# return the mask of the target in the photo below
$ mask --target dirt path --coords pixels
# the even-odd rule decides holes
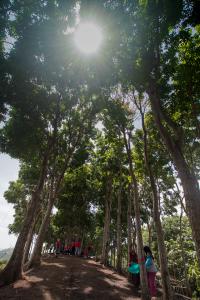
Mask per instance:
[[[127,280],[127,279],[91,260],[87,260],[80,258],[69,256],[56,258],[52,257],[44,259],[41,266],[37,269],[29,271],[27,274],[27,280],[19,280],[14,285],[1,288],[0,291],[0,300],[14,299],[21,300],[90,300],[124,300],[122,299],[131,300],[138,300],[140,299],[133,287]]]

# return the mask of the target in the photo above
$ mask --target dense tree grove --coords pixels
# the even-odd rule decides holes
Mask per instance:
[[[14,1],[7,0],[0,3],[0,151],[20,161],[20,169],[18,179],[10,184],[4,196],[8,203],[12,203],[15,210],[14,221],[8,229],[18,236],[12,256],[0,274],[0,284],[9,284],[22,277],[24,270],[40,264],[43,244],[51,245],[58,236],[65,242],[79,236],[83,246],[91,244],[93,255],[105,265],[112,265],[119,273],[126,272],[131,248],[135,247],[140,262],[144,261],[143,245],[152,247],[161,276],[163,299],[167,300],[176,299],[174,285],[179,286],[179,292],[194,298],[200,297],[200,146],[200,1],[196,0],[69,1],[57,0]],[[96,54],[86,55],[76,49],[74,37],[78,24],[85,21],[100,23],[103,32],[102,45]],[[141,296],[143,300],[150,299],[144,263],[140,263]],[[30,256],[30,248],[34,235],[37,239]]]

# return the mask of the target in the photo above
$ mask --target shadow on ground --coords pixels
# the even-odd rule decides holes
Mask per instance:
[[[98,263],[91,260],[85,260],[80,258],[69,256],[62,256],[57,258],[53,257],[44,259],[41,266],[26,273],[26,280],[19,280],[14,284],[0,289],[0,299],[2,300],[6,299],[33,300],[84,300],[88,299],[95,300],[124,300],[122,299],[131,300],[139,300],[140,298],[133,286],[128,281],[125,277],[121,276],[109,269],[105,268]]]

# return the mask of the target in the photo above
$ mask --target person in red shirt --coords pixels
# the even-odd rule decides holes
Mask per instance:
[[[81,247],[81,243],[80,240],[77,240],[75,243],[75,255],[79,256],[80,254]]]
[[[133,248],[130,252],[129,259],[129,266],[133,263],[138,263],[138,260],[137,255],[134,249]]]
[[[61,247],[61,240],[59,239],[58,238],[55,245],[56,251],[56,258],[59,253],[60,255]]]

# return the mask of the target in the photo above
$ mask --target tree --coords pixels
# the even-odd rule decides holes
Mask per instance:
[[[131,186],[133,190],[133,198],[135,217],[136,230],[137,242],[137,249],[138,259],[140,266],[140,274],[142,294],[142,299],[149,299],[149,293],[147,283],[147,279],[146,272],[144,264],[144,258],[143,243],[141,225],[141,220],[139,192],[137,179],[134,168],[132,156],[131,145],[131,141],[133,128],[132,121],[133,117],[133,113],[129,107],[129,103],[126,103],[122,93],[118,95],[116,92],[115,99],[110,98],[113,102],[108,103],[108,110],[112,119],[113,117],[113,124],[123,136],[124,144],[126,151],[129,168],[129,171],[131,179]]]
[[[176,1],[165,1],[161,2],[155,1],[136,1],[132,2],[128,1],[121,11],[121,16],[128,15],[125,22],[128,29],[125,34],[123,27],[120,32],[124,39],[121,50],[113,54],[118,67],[120,66],[119,78],[125,89],[131,87],[140,92],[145,92],[148,94],[156,124],[165,145],[170,154],[179,176],[181,180],[185,196],[187,209],[191,225],[198,258],[200,265],[200,252],[199,219],[200,205],[198,200],[200,196],[198,180],[192,166],[187,161],[185,149],[190,146],[186,140],[187,134],[185,128],[191,129],[187,111],[188,107],[192,116],[192,105],[197,102],[199,90],[196,83],[198,80],[198,65],[193,63],[197,56],[190,63],[188,59],[190,55],[186,56],[182,59],[184,51],[179,45],[186,40],[191,40],[196,44],[196,37],[187,27],[193,25],[191,19],[194,17],[193,10],[196,5],[192,2],[188,2],[184,6],[184,1]],[[193,74],[191,78],[192,82],[185,77],[185,82],[192,84],[192,96],[184,92],[185,88],[180,88],[182,82],[179,70],[186,68]],[[179,91],[187,97],[189,106],[182,103]],[[192,130],[197,130],[197,121],[194,114],[191,121],[195,126]],[[178,86],[176,86],[177,74],[180,80]],[[193,30],[198,32],[198,25]],[[185,46],[188,50],[192,48]],[[198,45],[194,49],[198,50]]]
[[[15,16],[14,20],[17,40],[9,55],[9,63],[13,65],[10,70],[10,81],[6,96],[12,106],[9,117],[2,131],[2,136],[1,145],[3,150],[16,157],[28,160],[32,155],[38,158],[39,162],[39,178],[36,186],[28,206],[27,213],[25,218],[12,255],[6,267],[0,274],[0,281],[4,283],[10,283],[22,276],[22,266],[24,250],[28,235],[40,202],[40,197],[44,184],[47,172],[48,162],[55,144],[57,136],[57,131],[60,124],[60,107],[59,102],[61,91],[63,92],[63,81],[58,74],[62,74],[63,62],[66,59],[61,55],[59,62],[55,59],[55,55],[52,51],[51,44],[48,38],[50,30],[54,30],[55,36],[55,41],[59,42],[64,23],[64,19],[60,24],[60,13],[66,14],[66,9],[62,11],[62,0],[58,6],[50,2],[46,7],[42,1],[38,7],[36,2],[27,8],[23,2],[13,3],[12,11]],[[71,9],[74,5],[73,1],[68,5],[67,9]],[[72,104],[69,100],[68,107]],[[47,14],[49,18],[43,18]],[[41,62],[39,69],[38,62]],[[55,70],[58,72],[55,77]],[[66,98],[62,92],[62,97]],[[31,134],[35,131],[35,135]],[[48,73],[48,80],[46,76]]]
[[[162,283],[163,293],[163,299],[173,299],[173,295],[172,288],[170,282],[170,278],[168,268],[167,259],[167,255],[165,246],[164,241],[164,235],[160,218],[159,203],[158,190],[157,192],[156,180],[153,173],[150,156],[149,151],[149,145],[147,129],[145,123],[145,107],[147,104],[138,97],[140,99],[136,99],[136,95],[135,98],[135,104],[137,107],[141,115],[142,127],[143,131],[144,147],[144,155],[145,165],[149,176],[153,198],[153,205],[154,219],[157,236],[158,247],[159,249],[159,253],[161,272]]]
[[[68,121],[65,125],[64,135],[69,136],[67,143],[67,148],[65,141],[63,144],[60,140],[60,146],[62,143],[64,147],[60,147],[53,159],[53,167],[50,174],[49,178],[50,184],[47,208],[44,218],[42,222],[33,252],[31,258],[29,262],[29,267],[40,264],[41,253],[46,231],[48,227],[51,213],[54,204],[57,198],[62,185],[64,179],[65,173],[70,165],[70,161],[73,160],[73,157],[89,139],[91,135],[92,131],[92,124],[95,118],[95,114],[91,115],[93,111],[91,104],[89,104],[90,108],[89,111],[86,103],[83,108],[81,102],[79,108],[78,104],[70,117],[70,115],[67,117]],[[63,131],[61,135],[63,136]],[[71,111],[68,113],[71,114]],[[64,121],[63,124],[64,127]]]

